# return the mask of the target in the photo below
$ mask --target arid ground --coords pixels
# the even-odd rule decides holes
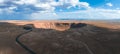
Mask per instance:
[[[0,21],[0,54],[120,54],[120,22],[118,21],[97,21],[93,20],[93,21],[88,20],[84,21],[65,21],[67,20],[61,21],[17,21],[13,20],[11,21]]]

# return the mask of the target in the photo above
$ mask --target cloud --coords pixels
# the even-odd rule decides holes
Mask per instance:
[[[81,10],[73,12],[65,12],[57,13],[59,17],[63,19],[63,18],[66,19],[120,19],[120,10],[116,10],[106,9],[99,9],[91,8],[93,9],[85,10]]]
[[[86,8],[86,10],[89,6],[89,4],[85,2],[81,2],[78,0],[61,0],[57,1],[53,0],[0,0],[0,5],[1,3],[0,8],[0,13],[1,17],[6,16],[4,15],[8,16],[7,18],[9,18],[10,15],[10,19],[12,16],[18,16],[20,14],[22,18],[23,15],[23,18],[26,17],[30,19],[38,19],[38,18],[42,19],[46,18],[45,19],[47,18],[54,19],[59,17],[55,14],[55,10],[58,8],[62,10],[64,10],[61,8],[65,8],[66,10],[72,8],[76,8],[76,6],[79,8]]]
[[[37,12],[39,13],[33,13],[27,18],[30,18],[30,20],[47,20],[58,19],[59,18],[57,14],[53,12],[39,12],[41,13]]]
[[[80,10],[82,8],[86,9],[90,8],[88,3],[86,2],[81,2],[78,0],[59,0],[58,5],[55,7],[60,9],[59,10],[60,12],[63,8],[63,10],[68,10],[72,8],[78,8]]]
[[[27,4],[36,4],[37,2],[37,0],[17,0],[13,1],[13,2],[20,5]]]
[[[111,3],[106,3],[106,5],[112,7],[114,5]]]
[[[112,19],[120,19],[120,10],[117,10],[105,9],[91,8],[92,9],[84,10],[80,10],[72,12],[65,12],[51,13],[46,13],[48,12],[44,13],[45,12],[41,13],[35,13],[31,14],[29,18],[32,19],[40,19],[38,20],[43,19],[45,20],[46,18],[46,20],[51,19],[94,19],[99,20]]]
[[[74,7],[77,6],[82,7],[80,6],[89,7],[89,4],[86,2],[79,2],[79,0],[61,0],[59,1],[65,5],[66,4],[68,4]]]
[[[89,6],[89,3],[85,2],[81,2],[78,0],[61,0],[57,1],[53,0],[0,0],[0,17],[3,18],[20,18],[20,17],[24,19],[28,18],[29,19],[62,19],[62,18],[66,19],[64,18],[69,19],[120,19],[120,11],[119,9],[115,10],[109,9],[103,9],[93,8]],[[64,12],[64,10],[71,10],[73,7],[75,10],[76,11]],[[111,3],[109,3],[105,4],[111,7],[114,5]],[[56,10],[58,10],[61,12],[56,12]],[[81,9],[85,9],[86,10],[81,10]]]
[[[82,7],[87,8],[89,7],[89,4],[85,2],[79,2],[79,0],[61,0],[57,1],[53,0],[1,0],[0,2],[1,6],[0,4],[0,9],[4,9],[2,10],[6,9],[10,9],[14,11],[15,12],[25,12],[23,11],[34,12],[32,13],[36,12],[40,12],[43,11],[41,12],[45,11],[46,13],[46,11],[51,12],[55,11],[56,7],[58,7],[62,9],[63,8],[67,9],[71,8],[75,8],[77,5],[80,9],[81,7],[84,8]]]
[[[4,1],[5,0],[0,0],[0,3],[3,3]]]
[[[4,0],[6,1],[0,1],[1,2],[0,5],[1,3],[0,8],[1,9],[4,11],[4,9],[9,9],[14,11],[15,12],[23,12],[23,13],[27,11],[30,13],[31,11],[31,13],[41,11],[48,11],[49,9],[49,11],[53,10],[54,8],[51,6],[49,4],[47,0],[46,1],[34,0],[10,0],[12,1],[8,0]],[[45,3],[42,2],[47,2]],[[51,9],[52,10],[50,10],[50,9]]]

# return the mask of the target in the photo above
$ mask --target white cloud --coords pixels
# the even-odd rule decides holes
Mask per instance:
[[[16,6],[12,6],[7,9],[14,10],[12,9],[17,9],[17,7]]]
[[[27,18],[30,18],[32,20],[38,19],[39,20],[43,20],[46,19],[44,20],[54,19],[58,19],[58,15],[57,17],[56,13],[52,12],[41,12],[37,13],[33,13]]]
[[[23,4],[35,4],[39,1],[37,0],[17,0],[13,1],[14,3],[22,5]]]
[[[98,9],[92,8],[88,10],[80,10],[72,12],[60,12],[55,14],[54,12],[50,13],[46,13],[48,12],[44,13],[45,12],[41,13],[34,13],[30,15],[31,19],[47,19],[45,20],[50,19],[120,19],[120,10],[116,10],[106,9]]]
[[[72,8],[76,6],[78,6],[80,8],[82,7],[83,8],[84,7],[84,8],[88,8],[89,7],[89,4],[85,2],[79,2],[79,0],[60,0],[57,2],[55,0],[6,0],[4,1],[4,0],[0,0],[0,1],[2,4],[0,6],[2,6],[2,8],[0,7],[0,9],[8,8],[8,9],[13,9],[14,10],[15,7],[16,7],[16,9],[20,10],[21,8],[22,10],[27,11],[27,10],[24,9],[30,9],[34,11],[38,11],[39,13],[40,11],[45,11],[46,12],[46,11],[49,11],[50,12],[50,11],[54,11],[56,7],[62,7],[62,8],[66,8],[67,9],[67,8]],[[14,8],[11,7],[15,6]],[[3,7],[5,7],[3,8]]]
[[[11,0],[13,1],[9,0],[0,0],[0,5],[1,3],[0,8],[0,13],[5,12],[10,13],[14,12],[12,13],[16,13],[21,12],[21,14],[25,12],[25,13],[27,12],[29,13],[24,15],[27,15],[27,18],[34,19],[49,19],[47,18],[52,19],[67,18],[72,19],[74,18],[79,19],[77,18],[81,19],[80,18],[84,19],[82,18],[87,19],[102,19],[100,18],[107,19],[120,19],[120,11],[119,9],[115,10],[107,9],[97,9],[90,7],[88,3],[86,2],[79,2],[79,0],[60,0],[57,2],[54,0]],[[80,8],[86,8],[86,10],[80,10],[71,12],[61,12],[63,11],[64,11],[62,8],[66,8],[66,9],[75,8],[77,6]],[[60,11],[62,11],[56,14],[55,11],[56,7],[57,7],[61,8]],[[106,5],[110,6],[110,7],[114,5],[111,3],[107,3]],[[8,2],[10,3],[7,3]]]
[[[79,2],[79,0],[59,0],[59,5],[57,6],[61,7],[68,8],[68,9],[73,7],[78,6],[79,8],[84,7],[85,8],[89,8],[89,4],[86,2]]]
[[[87,2],[80,2],[77,0],[75,2],[72,0],[59,0],[58,4],[57,2],[52,3],[51,1],[52,5],[55,6],[59,6],[60,7],[69,8],[67,9],[74,7],[75,6],[79,6],[80,8],[83,7],[87,8],[87,10],[80,10],[72,12],[62,12],[58,13],[55,15],[51,14],[53,13],[47,13],[49,14],[45,13],[44,14],[39,12],[40,13],[30,14],[33,16],[38,16],[36,17],[32,17],[35,18],[39,18],[37,19],[41,18],[45,18],[56,19],[64,18],[73,19],[79,19],[77,18],[82,19],[120,19],[120,10],[116,10],[106,9],[99,9],[91,8]],[[109,6],[114,6],[110,3],[108,3]],[[63,10],[61,9],[60,9],[61,11]]]
[[[52,5],[46,4],[35,4],[34,6],[37,8],[42,8],[46,11],[51,12],[49,11],[54,11],[55,7],[50,6]]]
[[[78,5],[79,1],[80,0],[60,0],[60,3],[66,4],[70,4],[70,5],[74,6]]]
[[[106,5],[112,7],[114,5],[111,3],[106,3]]]
[[[0,3],[3,3],[4,1],[5,0],[0,0]]]
[[[73,12],[64,12],[58,13],[58,16],[61,18],[74,19],[120,19],[120,10],[116,10],[106,9],[91,9],[87,10],[81,10]]]

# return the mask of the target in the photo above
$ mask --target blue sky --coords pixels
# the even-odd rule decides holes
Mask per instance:
[[[0,0],[0,20],[52,20],[56,19],[54,20],[61,19],[99,19],[97,20],[102,19],[120,19],[120,0]]]

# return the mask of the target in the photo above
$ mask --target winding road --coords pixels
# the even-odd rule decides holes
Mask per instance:
[[[21,37],[25,34],[26,34],[32,31],[32,27],[31,29],[27,29],[28,31],[18,35],[16,38],[16,42],[27,51],[31,54],[36,54],[34,51],[22,43],[19,39]]]

